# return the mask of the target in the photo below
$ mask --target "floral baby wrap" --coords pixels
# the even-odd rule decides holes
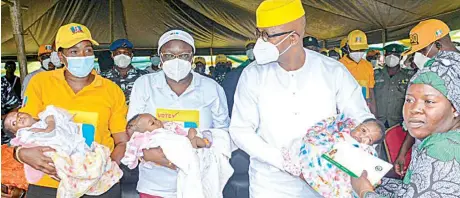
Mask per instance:
[[[283,155],[285,159],[284,167],[286,171],[294,175],[298,175],[302,174],[308,184],[322,196],[328,198],[348,198],[353,197],[353,193],[350,181],[350,176],[320,156],[329,151],[335,143],[343,141],[348,141],[356,147],[361,148],[376,156],[376,151],[370,146],[360,144],[354,139],[350,140],[346,139],[343,134],[350,134],[352,130],[356,127],[355,123],[350,119],[342,114],[328,118],[317,123],[309,129],[304,137],[295,141],[290,148],[283,149]]]

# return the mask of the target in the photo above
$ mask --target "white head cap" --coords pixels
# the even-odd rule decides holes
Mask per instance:
[[[163,34],[160,38],[158,42],[158,54],[160,54],[161,47],[168,42],[172,40],[180,40],[192,46],[193,50],[193,53],[195,53],[194,39],[193,38],[190,34],[184,31],[180,30],[172,30]]]

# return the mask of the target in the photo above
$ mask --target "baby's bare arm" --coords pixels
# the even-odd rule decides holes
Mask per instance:
[[[45,122],[47,125],[47,129],[46,127],[45,132],[50,132],[54,130],[55,128],[55,120],[53,115],[49,115],[51,116],[46,117]]]
[[[55,120],[53,115],[51,115],[46,117],[45,122],[47,125],[48,126],[44,129],[38,128],[34,128],[30,129],[30,131],[35,132],[43,132],[48,133],[54,130],[55,128]]]
[[[192,139],[192,143],[194,141],[198,149],[199,148],[206,148],[207,146],[207,141],[204,139],[199,137],[195,137]]]
[[[191,140],[196,137],[197,133],[196,129],[195,128],[191,128],[188,130],[188,134],[187,137]]]

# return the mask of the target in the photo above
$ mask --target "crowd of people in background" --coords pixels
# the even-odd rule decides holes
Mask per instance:
[[[10,112],[19,111],[37,117],[49,104],[71,111],[74,120],[86,126],[83,136],[111,149],[111,159],[119,164],[125,176],[104,194],[96,197],[120,197],[124,192],[128,198],[139,191],[141,198],[174,197],[180,190],[176,188],[178,169],[159,147],[143,151],[143,162],[152,162],[157,165],[153,168],[143,165],[131,171],[121,163],[129,137],[126,133],[127,120],[147,112],[162,121],[178,121],[171,118],[180,113],[187,115],[178,120],[197,124],[196,128],[226,131],[234,144],[250,156],[248,191],[251,197],[321,197],[313,188],[304,182],[310,179],[292,175],[284,170],[280,149],[315,123],[332,115],[343,113],[359,123],[374,118],[382,123],[387,131],[401,129],[404,141],[397,145],[397,155],[389,156],[386,150],[393,145],[385,143],[376,144],[380,158],[394,164],[393,176],[384,177],[383,183],[376,188],[370,184],[365,173],[358,178],[352,178],[351,183],[356,196],[368,198],[381,197],[460,197],[458,189],[460,136],[460,54],[458,45],[451,41],[448,26],[440,20],[430,19],[421,22],[410,31],[411,44],[410,48],[394,43],[385,45],[382,50],[370,49],[366,33],[361,30],[353,30],[334,48],[326,49],[321,47],[317,38],[305,35],[305,12],[298,0],[290,2],[264,1],[257,10],[256,41],[248,41],[244,47],[247,59],[235,68],[229,56],[222,54],[216,56],[211,67],[203,56],[197,56],[193,36],[179,28],[167,31],[158,42],[158,48],[150,58],[151,65],[144,69],[136,68],[132,63],[135,47],[128,39],[120,38],[109,46],[114,65],[107,70],[97,73],[94,69],[94,46],[98,45],[85,25],[73,23],[62,26],[59,30],[54,44],[40,45],[36,59],[42,64],[39,69],[28,74],[22,82],[15,74],[17,67],[14,61],[5,62],[6,75],[1,78],[2,121]],[[45,152],[54,150],[49,147],[14,147],[14,158],[48,175],[27,189],[27,198],[56,197],[57,173]],[[13,135],[2,131],[2,144],[7,144]],[[439,188],[435,185],[449,185],[449,188]],[[412,158],[406,157],[411,151]]]

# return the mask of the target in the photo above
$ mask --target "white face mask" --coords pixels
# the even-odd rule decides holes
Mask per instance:
[[[338,56],[331,56],[329,57],[335,60],[339,60],[341,58]]]
[[[386,56],[385,59],[385,63],[388,67],[392,68],[398,66],[400,61],[400,58],[398,56],[392,55],[388,55],[390,56]]]
[[[49,70],[49,64],[51,61],[51,59],[49,58],[42,60],[42,66],[45,70]]]
[[[420,70],[421,69],[425,66],[426,62],[428,62],[431,58],[428,57],[419,52],[416,52],[414,55],[414,62],[417,66]],[[432,44],[427,53],[428,54],[429,54],[433,46]]]
[[[57,67],[61,67],[61,65],[62,65],[59,57],[57,52],[52,52],[50,56],[50,59],[54,66]]]
[[[257,62],[257,64],[262,65],[272,62],[274,62],[278,60],[280,56],[290,49],[292,46],[292,44],[285,50],[281,53],[279,51],[277,47],[277,46],[283,42],[293,34],[295,33],[294,31],[289,34],[283,39],[279,42],[276,45],[265,41],[261,38],[258,39],[253,50],[253,52]]]
[[[359,63],[363,57],[365,53],[366,52],[351,52],[349,55],[350,58],[357,63]]]
[[[246,51],[246,56],[247,56],[250,61],[251,59],[251,61],[255,59],[254,56],[253,49],[250,49]]]
[[[131,61],[131,57],[124,54],[119,54],[114,57],[114,61],[115,65],[121,68],[126,68],[130,65]]]
[[[163,62],[162,67],[163,70],[166,76],[171,79],[177,82],[178,82],[183,79],[191,72],[192,66],[191,62],[177,58],[176,59],[170,60]]]
[[[377,60],[371,60],[371,63],[373,67],[374,68],[378,66]]]

